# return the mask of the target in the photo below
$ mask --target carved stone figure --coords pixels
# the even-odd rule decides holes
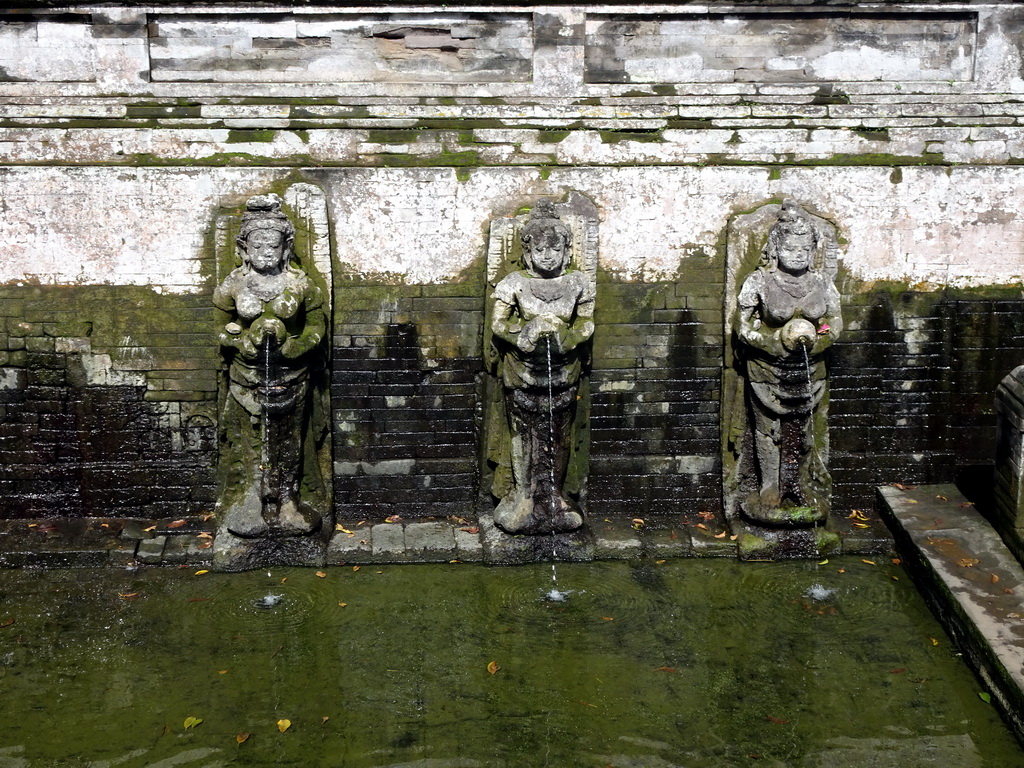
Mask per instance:
[[[222,416],[222,492],[218,511],[223,529],[236,536],[246,538],[305,536],[319,531],[325,511],[320,492],[324,482],[315,456],[325,430],[322,408],[313,408],[316,396],[311,390],[311,371],[316,368],[326,330],[325,293],[318,280],[294,262],[295,226],[282,209],[282,199],[273,194],[250,197],[235,240],[241,263],[215,288],[214,305],[227,315],[218,337],[228,364],[228,383]]]
[[[527,221],[508,227],[509,236],[518,228],[524,268],[510,271],[494,285],[489,327],[495,371],[502,387],[496,415],[505,421],[492,431],[507,438],[495,440],[491,458],[496,470],[492,491],[500,500],[494,512],[494,522],[507,533],[530,534],[574,531],[583,525],[583,511],[577,497],[585,470],[578,465],[586,460],[584,426],[580,424],[580,406],[585,412],[588,400],[580,393],[589,358],[589,343],[594,331],[595,280],[592,272],[571,267],[574,233],[549,201],[540,201]],[[585,220],[573,217],[585,239]],[[575,493],[566,488],[571,466],[573,478],[568,484]]]
[[[739,452],[732,489],[740,494],[739,509],[751,521],[776,526],[805,526],[823,521],[829,513],[831,481],[827,468],[827,400],[828,374],[826,353],[842,331],[840,299],[827,263],[835,264],[835,234],[823,219],[812,217],[793,201],[785,201],[770,228],[759,266],[746,277],[738,294],[735,322],[738,367],[743,383],[747,435],[734,434],[735,445]]]

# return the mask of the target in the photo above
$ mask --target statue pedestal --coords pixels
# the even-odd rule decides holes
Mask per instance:
[[[741,560],[819,559],[835,553],[840,549],[840,536],[827,525],[799,528],[782,528],[759,525],[737,515],[729,521],[731,534],[737,537],[738,554]]]
[[[327,539],[330,529],[324,529],[315,535],[296,537],[264,538],[242,538],[223,530],[217,534],[213,549],[213,570],[225,572],[236,572],[278,566],[322,567],[326,564]]]
[[[1024,563],[1024,366],[1019,366],[1002,380],[996,391],[995,404],[997,415],[997,438],[995,464],[995,512],[992,522],[1017,558]]]
[[[586,524],[574,532],[537,535],[512,535],[503,531],[494,523],[492,513],[480,515],[479,524],[483,549],[483,562],[488,565],[517,565],[540,562],[588,562],[594,560],[594,547],[595,537]]]

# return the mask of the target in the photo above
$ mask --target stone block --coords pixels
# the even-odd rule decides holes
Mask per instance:
[[[328,544],[326,564],[331,565],[357,564],[373,562],[374,559],[370,543],[370,530],[358,531],[353,535],[337,532],[333,536]]]
[[[168,538],[167,536],[156,536],[152,538],[140,540],[136,553],[136,559],[141,563],[149,565],[154,565],[162,562],[164,549]]]
[[[406,559],[406,553],[405,532],[403,526],[399,523],[383,523],[371,527],[371,551],[376,561],[389,562],[398,562]]]
[[[446,522],[423,522],[405,524],[405,542],[406,552],[409,558],[417,562],[447,562],[457,557],[457,549],[453,526]]]

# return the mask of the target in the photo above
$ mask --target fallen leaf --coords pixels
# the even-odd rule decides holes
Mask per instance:
[[[152,525],[143,529],[144,532],[150,532],[155,531],[157,527],[156,525]]]
[[[580,703],[588,707],[594,708],[598,708],[597,705],[592,704],[581,699]]]
[[[182,527],[186,524],[187,521],[183,519],[179,519],[167,524],[167,529],[174,529]]]
[[[192,729],[194,728],[203,722],[203,719],[192,716],[189,717],[184,720],[184,729]]]
[[[474,535],[479,533],[479,527],[474,526],[472,527],[463,527],[458,530],[471,534],[475,534]]]
[[[249,739],[251,734],[246,732],[241,732],[236,735],[236,741],[239,745],[243,743]]]
[[[108,529],[110,528],[110,524],[106,523],[101,523],[99,527]]]
[[[1004,588],[1003,591],[1007,594],[1015,594],[1014,589],[1012,588]]]
[[[919,503],[918,500],[914,499],[907,499],[906,502],[912,504],[917,504]]]
[[[362,520],[357,523],[357,527],[364,525],[367,522],[364,520]]]
[[[280,583],[284,583],[287,581],[288,577],[283,577],[280,579]]]
[[[935,638],[930,638],[931,642],[933,646],[937,646],[939,644],[939,640]]]
[[[901,674],[908,670],[906,669],[908,668],[898,668],[894,669],[890,669],[889,672],[891,674]]]
[[[702,523],[698,523],[697,525],[696,523],[696,527],[703,530],[708,530],[707,526]]]
[[[391,515],[385,518],[385,523],[396,523],[400,522],[401,518],[399,515],[395,514],[396,515]]]
[[[789,724],[789,721],[784,719],[778,718],[773,717],[769,715],[770,716],[766,716],[767,720],[772,723],[780,725]]]
[[[228,674],[228,671],[230,670],[225,669],[224,670],[220,670],[219,669],[218,674],[223,675]]]
[[[845,569],[838,569],[838,573],[842,574],[846,572]]]
[[[328,716],[323,716],[322,719],[322,725],[327,723],[329,721],[330,717]]]
[[[860,522],[855,522],[854,521],[853,526],[859,529],[866,529],[870,527],[868,524]]]
[[[361,566],[357,565],[353,565],[355,566],[352,566],[352,570],[355,572],[360,570]]]
[[[891,561],[894,565],[900,565],[901,563],[902,562],[900,558],[892,558]]]
[[[339,523],[335,525],[335,530],[348,534],[353,534],[354,532],[344,527],[342,524]]]
[[[988,704],[992,703],[991,702],[991,695],[986,692],[980,692],[978,695],[981,700]]]
[[[655,564],[661,565],[659,564],[663,564],[667,561],[664,559],[659,559],[661,560],[657,560],[656,559]]]
[[[827,558],[823,560],[818,562],[818,565],[824,565],[829,563],[829,561]]]
[[[292,724],[289,719],[281,719],[277,721],[277,727],[280,733],[284,733],[286,731],[290,728]]]
[[[213,514],[208,512],[209,513],[205,513],[201,516],[201,520],[204,522],[208,521],[213,518]]]
[[[670,540],[677,540],[678,536],[675,530],[674,529],[670,531]]]
[[[862,559],[862,562],[866,564],[875,565],[877,564],[873,561],[865,559]]]
[[[118,596],[123,600],[133,599],[138,597],[140,593],[134,592],[132,593],[118,593]]]
[[[732,535],[729,537],[730,541],[736,541],[738,538],[738,534],[734,535]]]
[[[15,618],[12,617],[1,623],[0,624],[0,628],[5,628],[10,626],[15,623]]]
[[[971,502],[967,501],[969,502],[964,502],[957,505],[961,508],[968,508],[972,506],[974,506],[974,502]]]
[[[1000,577],[996,574],[992,574],[991,577],[991,583],[994,584],[998,583],[1000,581]]]
[[[706,511],[701,511],[697,513],[697,516],[704,520],[709,521],[714,519],[714,514],[710,512]]]
[[[645,524],[645,520],[641,518],[634,518],[630,521],[635,525],[643,525]]]
[[[604,616],[601,617],[601,618],[606,621],[614,621],[614,617]]]
[[[343,602],[338,602],[338,606],[342,607],[346,607],[347,605],[347,603]]]
[[[210,539],[214,538],[212,534],[204,531],[197,534],[197,538]]]
[[[961,567],[969,568],[980,563],[980,559],[970,558],[960,558],[956,564]]]
[[[490,661],[487,666],[487,671],[492,675],[496,674],[501,668],[495,661]]]
[[[213,542],[209,541],[199,545],[197,545],[196,549],[201,550],[209,549],[213,546]]]
[[[202,575],[207,573],[210,571],[207,569],[200,569],[195,572],[194,575]]]
[[[944,501],[948,501],[948,497],[941,495],[936,495],[936,499]]]
[[[726,531],[722,531],[722,532],[713,536],[713,537],[717,539],[721,539],[726,537],[727,533]]]
[[[902,491],[902,490],[906,490],[906,488],[903,484],[899,483],[893,483],[892,486]]]
[[[318,578],[326,578],[327,574],[321,571],[316,571],[315,574]]]
[[[654,669],[654,671],[657,671],[669,673],[675,673],[677,669],[667,666],[663,666]]]

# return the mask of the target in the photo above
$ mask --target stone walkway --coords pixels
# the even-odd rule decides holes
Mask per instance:
[[[154,520],[79,518],[26,521],[22,520],[0,521],[0,567],[79,567],[141,565],[180,565],[209,566],[213,556],[215,520]],[[326,565],[377,563],[418,563],[481,562],[509,564],[550,558],[552,545],[547,537],[511,537],[500,535],[487,517],[474,523],[457,518],[403,521],[343,521],[338,524],[328,547]],[[597,560],[692,557],[738,557],[737,543],[720,520],[657,519],[647,523],[628,518],[590,518],[591,536],[587,536],[575,554],[559,549],[559,559]],[[845,519],[840,535],[845,554],[889,552],[893,542],[881,521],[871,514],[868,523]]]

